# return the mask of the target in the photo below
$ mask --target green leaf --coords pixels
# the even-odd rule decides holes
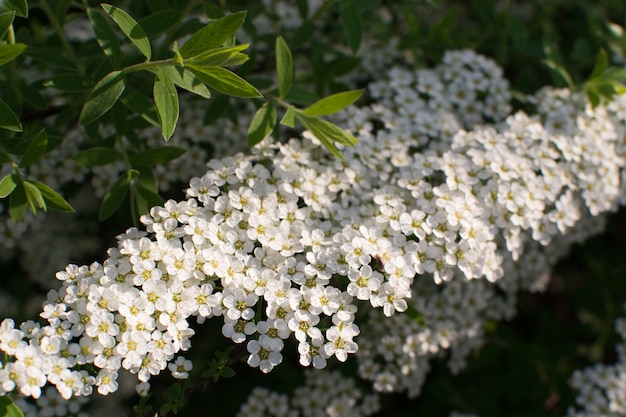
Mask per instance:
[[[148,211],[148,206],[147,201],[137,192],[135,184],[131,184],[129,189],[130,193],[130,205],[131,217],[136,225],[136,219],[140,218],[140,216]]]
[[[566,69],[558,64],[553,60],[549,59],[545,59],[541,62],[549,68],[556,82],[560,84],[559,86],[566,86],[570,88],[573,88],[575,84]]]
[[[334,144],[335,142],[350,146],[355,145],[358,141],[353,136],[334,124],[316,117],[312,117],[296,112],[296,116],[301,123],[305,126],[305,128],[315,135],[326,148],[330,150],[333,154],[343,160],[343,158]]]
[[[148,189],[156,193],[158,190],[158,186],[156,178],[153,171],[152,166],[139,166],[135,165],[134,167],[139,173],[138,178],[137,176],[139,182],[143,187]]]
[[[112,186],[103,198],[99,212],[99,220],[101,221],[111,217],[120,206],[126,197],[130,185],[129,173],[120,177]]]
[[[45,98],[37,89],[32,86],[22,82],[19,83],[19,88],[25,102],[32,108],[39,110],[45,110],[48,106],[47,100]]]
[[[260,142],[272,132],[276,124],[277,116],[276,108],[272,103],[266,102],[259,108],[254,116],[248,129],[248,143],[250,147],[254,146]]]
[[[163,164],[171,161],[183,155],[186,151],[185,149],[173,146],[161,146],[161,147],[150,149],[130,156],[129,160],[132,165],[149,166]]]
[[[296,113],[299,121],[304,125],[304,127],[316,136],[319,141],[332,153],[338,158],[343,159],[343,157],[338,150],[334,144],[332,138],[327,137],[324,131],[319,122],[324,122],[321,120],[316,118],[312,118],[304,117]]]
[[[0,396],[0,414],[4,417],[24,417],[22,412],[17,405],[13,402],[11,398],[5,395]]]
[[[278,83],[279,95],[281,99],[286,97],[291,87],[293,79],[293,58],[288,46],[282,36],[278,36],[275,43],[276,53],[276,62]]]
[[[74,93],[81,92],[89,90],[92,86],[91,82],[86,78],[78,74],[74,73],[75,74],[63,74],[57,75],[51,78],[43,84],[46,87],[55,89],[60,91]]]
[[[12,173],[4,177],[0,182],[0,198],[4,198],[11,194],[15,188],[17,184]]]
[[[300,112],[308,116],[323,116],[336,113],[346,108],[358,100],[363,94],[364,90],[352,90],[339,93],[323,98]]]
[[[316,129],[324,133],[324,135],[335,142],[340,143],[347,146],[354,146],[359,141],[353,136],[338,126],[332,123],[325,120],[314,118],[313,123]]]
[[[41,208],[45,211],[47,211],[47,207],[45,202],[43,196],[38,188],[34,184],[29,181],[23,181],[24,188],[26,195],[27,200],[33,214],[36,214],[38,208]]]
[[[620,84],[616,82],[607,81],[607,82],[596,84],[594,89],[604,97],[611,99],[617,92],[616,86]]]
[[[34,47],[30,46],[25,50],[24,54],[48,66],[55,68],[60,68],[66,70],[73,71],[77,70],[76,66],[67,58],[63,56],[61,52],[56,51],[52,48]]]
[[[165,66],[160,69],[166,73],[173,83],[182,88],[188,91],[208,99],[211,95],[205,84],[202,83],[195,75],[185,68],[176,66]]]
[[[40,192],[44,199],[48,208],[56,211],[65,212],[74,212],[74,210],[68,202],[58,193],[46,185],[42,183],[35,181],[29,181],[35,185]]]
[[[102,11],[90,8],[87,10],[88,16],[93,26],[98,43],[114,69],[119,68],[121,60],[121,48],[116,34],[108,20]]]
[[[19,164],[20,169],[28,166],[39,160],[46,151],[48,140],[47,135],[45,129],[41,129],[36,136],[32,141],[26,150]]]
[[[100,80],[89,95],[80,115],[79,121],[81,125],[88,124],[98,119],[112,107],[118,99],[124,90],[126,85],[126,74],[121,71],[113,71]]]
[[[13,22],[15,15],[15,11],[8,11],[10,12],[1,13],[0,16],[0,40],[2,39],[7,32]]]
[[[263,96],[256,88],[240,77],[229,70],[216,66],[201,66],[189,65],[188,67],[199,79],[210,87],[220,92],[233,96],[245,98],[255,98]]]
[[[0,3],[0,10],[7,11],[14,11],[18,17],[24,17],[24,18],[28,17],[28,5],[26,0],[5,0]]]
[[[224,17],[206,26],[190,37],[180,49],[181,56],[186,59],[194,57],[203,53],[209,50],[217,48],[224,44],[241,26],[245,20],[246,12],[237,12]]]
[[[618,83],[619,84],[615,84],[614,87],[616,94],[619,95],[626,94],[626,86]]]
[[[165,415],[166,415],[171,411],[173,406],[172,403],[168,403],[170,402],[163,404],[160,409],[160,414]]]
[[[148,38],[154,37],[163,33],[175,25],[181,17],[181,13],[177,10],[169,9],[167,10],[163,10],[153,13],[142,19],[138,23],[145,33]]]
[[[109,164],[121,158],[122,154],[114,149],[106,147],[95,147],[78,152],[72,159],[77,163],[84,166],[100,166]]]
[[[139,115],[145,120],[155,126],[159,126],[159,119],[153,104],[150,100],[141,93],[131,89],[126,89],[124,94],[121,99],[122,103],[135,113]]]
[[[124,11],[114,6],[104,3],[100,5],[105,11],[117,24],[127,37],[141,52],[149,61],[151,58],[151,46],[146,34],[140,25],[129,15]]]
[[[210,50],[189,59],[184,60],[185,66],[190,64],[203,66],[206,65],[227,66],[240,65],[246,62],[250,58],[246,55],[241,53],[240,52],[248,48],[250,44],[243,44],[230,47],[222,47]]]
[[[23,129],[20,121],[11,108],[0,98],[0,128],[6,129],[12,131],[21,132]]]
[[[153,94],[163,136],[166,141],[170,139],[175,129],[179,115],[179,106],[178,95],[174,84],[167,74],[159,68],[154,83]]]
[[[24,187],[22,183],[18,183],[12,193],[10,197],[9,204],[9,211],[12,219],[14,223],[18,223],[24,217],[26,210],[28,204]]]
[[[221,373],[221,377],[224,378],[230,378],[235,376],[236,374],[233,368],[229,367],[225,366],[227,367],[222,368]]]
[[[346,36],[349,45],[353,52],[357,52],[361,44],[362,30],[358,9],[354,5],[351,0],[341,0],[340,15],[341,20]]]
[[[587,97],[593,108],[597,107],[600,103],[601,103],[602,99],[601,95],[594,89],[593,88],[589,88],[585,90]]]
[[[27,47],[27,45],[20,43],[0,45],[0,67],[12,61],[20,55]]]
[[[283,125],[293,128],[295,127],[295,108],[293,105],[288,108],[280,122]]]
[[[601,81],[611,81],[620,82],[626,79],[626,68],[616,67],[610,67],[605,69],[605,71],[597,78]]]
[[[138,184],[134,186],[134,187],[140,196],[144,199],[147,204],[147,209],[149,209],[156,206],[160,206],[164,203],[164,199],[160,195],[153,191],[143,186],[143,185]],[[149,210],[140,210],[140,214],[146,214]]]
[[[203,6],[205,13],[208,18],[212,20],[216,20],[221,18],[224,17],[224,13],[221,8],[207,1],[203,1]]]
[[[598,54],[595,64],[589,79],[593,79],[596,78],[606,70],[608,66],[608,57],[606,51],[603,49],[601,49]]]

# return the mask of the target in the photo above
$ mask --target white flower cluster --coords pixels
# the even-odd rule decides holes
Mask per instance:
[[[576,399],[577,406],[568,408],[567,417],[615,417],[626,416],[626,342],[626,318],[618,318],[615,323],[615,330],[623,341],[616,346],[618,357],[616,364],[608,365],[599,363],[587,368],[575,372],[569,382],[578,392]]]
[[[207,318],[223,317],[222,335],[248,347],[248,364],[269,373],[281,360],[286,339],[295,338],[301,365],[323,369],[334,355],[340,362],[359,350],[361,375],[382,391],[408,390],[411,395],[419,394],[431,357],[450,349],[453,369],[460,369],[469,351],[480,344],[484,321],[511,316],[517,290],[542,287],[547,269],[568,244],[597,230],[596,223],[582,220],[615,208],[622,194],[624,119],[622,98],[613,107],[590,109],[581,97],[546,90],[535,97],[541,114],[533,117],[520,113],[507,117],[509,94],[500,70],[493,62],[470,51],[447,52],[442,65],[432,70],[391,69],[389,79],[374,83],[369,91],[374,104],[345,112],[343,122],[360,140],[356,147],[343,149],[344,160],[330,157],[309,133],[281,144],[262,143],[253,153],[209,161],[207,173],[191,180],[187,201],[169,201],[142,219],[147,231],[129,229],[108,252],[106,261],[85,266],[71,265],[57,275],[63,286],[50,292],[41,314],[48,324],[23,323],[18,329],[10,318],[0,325],[0,349],[13,358],[0,371],[0,393],[17,391],[36,398],[47,381],[56,386],[63,397],[116,391],[118,372],[124,368],[145,382],[169,366],[176,377],[187,377],[191,364],[176,355],[191,348],[191,317],[200,324]],[[91,363],[97,371],[89,374],[85,366]],[[557,249],[541,249],[551,242]],[[369,315],[367,305],[377,309]]]
[[[305,384],[295,389],[290,400],[287,395],[275,393],[265,388],[255,388],[246,401],[241,407],[237,415],[241,417],[363,417],[372,415],[379,411],[380,407],[378,396],[374,394],[364,394],[356,385],[354,379],[344,377],[337,371],[306,371],[305,376]]]
[[[456,372],[463,368],[468,354],[481,345],[486,321],[511,317],[515,312],[516,293],[521,289],[540,290],[547,284],[551,267],[574,243],[602,230],[604,221],[598,214],[613,210],[624,201],[624,109],[626,97],[622,96],[606,108],[591,109],[583,97],[564,90],[543,90],[531,98],[537,105],[540,114],[531,117],[523,113],[514,114],[499,123],[483,124],[490,120],[499,121],[505,113],[481,113],[482,124],[471,127],[476,118],[463,119],[466,110],[447,94],[446,73],[462,72],[453,64],[459,61],[468,74],[459,78],[472,80],[487,91],[489,83],[480,79],[490,65],[471,53],[464,51],[446,55],[447,71],[391,69],[390,79],[377,82],[373,91],[376,103],[367,117],[357,118],[362,109],[355,110],[346,123],[359,130],[358,120],[384,121],[385,126],[376,132],[376,143],[393,150],[387,154],[398,170],[389,169],[390,182],[397,185],[393,197],[411,194],[403,199],[398,221],[411,221],[421,263],[416,271],[420,276],[412,286],[409,314],[384,318],[378,311],[372,311],[359,339],[359,376],[372,381],[378,391],[407,391],[410,397],[419,395],[432,358],[450,351],[450,368]],[[422,90],[436,92],[413,98],[408,110],[402,97]],[[496,74],[490,91],[500,91],[503,87]],[[408,157],[416,141],[421,144],[420,153]],[[480,90],[469,94],[479,98],[489,96]],[[499,104],[479,108],[496,110],[507,106]],[[472,73],[467,67],[482,69]],[[490,101],[505,103],[504,98]]]

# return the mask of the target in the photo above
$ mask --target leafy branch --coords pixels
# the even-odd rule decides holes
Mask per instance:
[[[303,109],[297,108],[285,100],[291,89],[293,82],[293,62],[292,55],[286,42],[282,37],[278,36],[275,43],[276,55],[277,89],[264,95],[266,102],[256,111],[248,130],[248,142],[250,146],[256,145],[273,132],[280,124],[294,129],[297,121],[317,137],[324,146],[332,153],[339,158],[343,158],[336,145],[352,146],[357,143],[356,138],[345,130],[321,117],[334,114],[346,108],[358,100],[365,90],[354,90],[337,93],[321,99]],[[278,118],[277,106],[284,108],[285,113],[279,122]]]
[[[554,78],[572,90],[583,91],[594,108],[603,103],[609,102],[617,95],[626,93],[626,87],[623,82],[626,80],[626,68],[609,65],[609,61],[608,56],[605,50],[601,49],[598,54],[592,71],[588,78],[580,84],[576,84],[571,76],[564,66],[558,64],[556,59],[550,58],[544,60],[544,63],[551,72]]]
[[[140,24],[124,11],[112,5],[101,4],[105,14],[113,20],[124,34],[146,59],[144,62],[113,70],[100,80],[91,91],[82,110],[79,120],[81,124],[85,125],[96,121],[112,108],[125,91],[127,84],[127,75],[138,71],[147,70],[155,75],[153,97],[163,137],[166,141],[172,136],[178,120],[179,108],[177,86],[205,98],[210,98],[209,87],[227,95],[248,98],[262,97],[257,89],[242,78],[223,67],[240,65],[248,60],[248,56],[242,53],[249,45],[224,46],[234,39],[234,34],[242,25],[245,19],[246,13],[240,12],[225,16],[206,26],[192,35],[180,49],[175,42],[172,48],[173,56],[167,59],[152,61],[152,46],[145,31]],[[119,65],[121,51],[116,37],[107,21],[101,19],[101,12],[91,8],[88,12],[95,29],[98,41],[114,68]]]

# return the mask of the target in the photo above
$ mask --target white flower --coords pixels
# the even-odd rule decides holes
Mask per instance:
[[[237,320],[240,318],[244,320],[249,320],[253,318],[255,314],[254,310],[251,308],[256,304],[258,297],[255,293],[250,293],[246,294],[245,289],[237,288],[232,290],[226,289],[223,296],[222,303],[226,310],[226,316],[232,320]]]
[[[282,362],[282,356],[279,349],[268,340],[259,341],[255,340],[248,341],[247,349],[250,354],[247,361],[248,364],[253,367],[259,367],[263,373],[269,373],[275,366]]]
[[[13,391],[17,386],[21,386],[25,384],[26,374],[26,370],[27,368],[25,364],[21,362],[11,362],[6,364],[5,368],[0,368],[0,386],[4,392],[8,393]]]
[[[78,395],[82,393],[85,384],[80,373],[75,371],[64,370],[61,375],[60,382],[56,384],[57,389],[63,398],[67,400],[74,394]]]
[[[380,291],[372,301],[372,305],[376,307],[383,307],[384,316],[390,317],[397,311],[401,312],[405,311],[408,307],[407,301],[403,298],[407,296],[407,289],[392,285],[388,282],[385,282],[381,287]]]
[[[114,315],[104,309],[100,309],[92,312],[89,323],[85,324],[85,333],[90,337],[97,339],[102,345],[108,346],[112,346],[116,343],[114,338],[119,332],[119,327],[114,321]]]
[[[24,334],[18,329],[13,329],[13,320],[5,319],[0,327],[0,349],[10,355],[14,355],[17,351],[22,349],[26,346],[26,342],[22,341]]]
[[[192,361],[186,359],[182,356],[179,356],[174,363],[169,363],[168,368],[172,374],[173,377],[177,379],[186,379],[189,377],[189,373],[193,367]]]
[[[383,277],[381,273],[377,271],[373,271],[370,265],[364,265],[358,270],[351,269],[348,273],[348,277],[351,281],[347,288],[348,293],[360,300],[369,300],[378,290],[381,284]]]
[[[324,338],[319,328],[315,327],[319,322],[320,320],[319,316],[305,310],[296,310],[294,315],[288,322],[288,326],[291,331],[294,332],[296,339],[300,342],[305,342],[309,338],[315,340]]]
[[[339,327],[337,326],[333,326],[326,331],[326,339],[329,341],[323,345],[324,354],[329,357],[335,355],[339,361],[344,362],[347,358],[348,354],[356,352],[358,348],[357,344],[352,339],[358,332],[356,325],[352,324],[353,325],[346,325]]]
[[[231,319],[226,316],[224,319],[225,322],[222,328],[222,334],[226,337],[232,339],[236,343],[241,343],[246,340],[246,336],[255,333],[256,329],[255,323],[250,321],[246,321],[242,319],[234,320]]]
[[[45,385],[47,381],[46,377],[43,372],[39,369],[35,368],[31,366],[26,369],[25,377],[18,379],[18,384],[21,394],[27,396],[31,396],[36,399],[40,397],[41,393],[41,388]]]
[[[148,395],[149,395],[150,389],[150,383],[148,382],[141,382],[136,385],[135,388],[136,391],[139,396],[144,397]]]
[[[317,339],[312,339],[306,342],[300,342],[298,345],[298,351],[300,355],[299,361],[301,365],[306,366],[313,365],[314,368],[319,369],[325,368],[327,364],[327,356],[322,346],[324,342],[324,338],[319,338]]]
[[[96,378],[96,386],[98,386],[98,393],[105,395],[117,391],[118,387],[117,378],[117,371],[102,369],[98,374]]]

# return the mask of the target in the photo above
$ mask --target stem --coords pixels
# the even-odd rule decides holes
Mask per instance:
[[[17,65],[15,60],[12,60],[9,64],[9,68],[11,80],[12,80],[11,84],[15,99],[19,108],[21,108],[23,100],[21,92],[19,88],[19,80],[17,70]],[[15,34],[13,24],[10,24],[8,32],[8,44],[15,44]]]
[[[2,145],[0,145],[0,156],[4,157],[11,165],[14,170],[14,172],[17,168],[17,164],[15,163],[10,155]]]
[[[266,100],[278,105],[287,109],[293,105],[289,103],[278,97],[277,97],[270,95],[263,95]]]
[[[67,56],[76,66],[79,70],[80,74],[84,74],[84,70],[82,62],[78,59],[74,52],[65,35],[63,28],[60,23],[56,16],[50,7],[46,0],[41,0],[40,5],[49,20],[61,42],[64,51]]]
[[[135,72],[142,70],[148,70],[152,68],[155,68],[163,66],[172,66],[179,65],[173,57],[168,59],[148,62],[144,62],[127,67],[122,70],[126,75],[130,73]]]

